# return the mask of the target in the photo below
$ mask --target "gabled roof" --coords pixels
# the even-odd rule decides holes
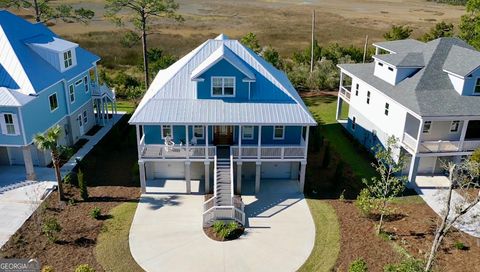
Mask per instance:
[[[0,87],[0,106],[11,107],[17,107],[22,106],[34,99],[34,97],[32,96],[26,95],[14,90],[9,89],[4,87]]]
[[[410,52],[408,53],[388,54],[376,55],[372,58],[377,59],[383,62],[385,62],[396,67],[406,67],[413,68],[422,67],[425,65],[424,62],[424,57],[422,53],[420,52]]]
[[[251,70],[244,64],[242,60],[238,57],[229,49],[225,45],[221,46],[207,58],[192,72],[191,79],[193,80],[197,79],[205,72],[221,60],[226,60],[244,74],[247,78],[251,80],[255,80],[255,76]]]
[[[405,79],[394,86],[379,78],[374,75],[375,63],[361,64],[343,64],[339,65],[340,68],[370,85],[407,108],[421,116],[427,117],[440,116],[463,116],[480,115],[480,96],[464,96],[459,94],[454,88],[448,75],[444,70],[445,65],[449,66],[452,60],[449,56],[452,49],[458,47],[470,50],[474,50],[463,41],[457,38],[441,38],[424,44],[421,54],[423,54],[425,66],[412,76]],[[462,58],[454,60],[460,65],[465,62],[467,63],[470,61]]]
[[[137,124],[168,122],[182,123],[182,122],[215,123],[234,124],[247,122],[251,124],[260,123],[280,123],[317,125],[315,121],[295,89],[284,73],[278,70],[255,53],[236,40],[230,40],[223,34],[214,39],[208,40],[165,70],[159,71],[130,120],[130,123]],[[243,70],[247,69],[256,80],[256,92],[252,93],[251,100],[238,102],[217,100],[197,99],[196,92],[197,82],[191,80],[192,73],[197,70],[212,62],[211,55],[221,54],[230,56],[238,63],[243,63]]]
[[[23,41],[29,45],[38,47],[50,50],[52,51],[61,52],[71,49],[78,46],[78,44],[53,36],[49,36],[42,34],[27,39]]]
[[[454,45],[451,49],[444,64],[443,69],[447,72],[463,77],[467,76],[480,66],[480,52],[467,48]]]
[[[51,40],[60,39],[45,26],[39,23],[33,24],[5,10],[0,10],[0,63],[9,76],[8,81],[0,81],[0,86],[7,86],[11,84],[10,80],[14,81],[18,87],[18,91],[27,94],[35,94],[52,85],[64,79],[68,80],[89,69],[95,62],[99,60],[99,57],[79,47],[75,48],[77,59],[77,65],[64,72],[59,71],[34,51],[29,45],[28,40],[37,37],[42,37]],[[68,43],[65,41],[55,42],[55,48],[59,49]]]
[[[418,52],[422,51],[425,44],[425,43],[422,42],[414,39],[405,39],[403,40],[388,41],[382,42],[377,42],[373,44],[375,46],[393,53],[397,53],[414,52]]]

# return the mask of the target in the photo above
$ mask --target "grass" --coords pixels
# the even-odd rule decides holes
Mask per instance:
[[[132,101],[124,100],[118,100],[117,103],[117,111],[122,111],[128,113],[126,114],[130,114],[134,112],[135,108],[135,106],[133,102]]]
[[[309,257],[299,270],[300,272],[307,271],[331,271],[337,260],[340,250],[340,234],[339,223],[334,209],[331,205],[324,201],[316,199],[307,199],[307,202],[310,208],[310,211],[314,220],[316,230],[314,247]]]
[[[96,247],[95,248],[95,256],[98,262],[101,264],[105,271],[131,272],[138,271],[143,271],[135,261],[131,255],[129,247],[129,234],[130,228],[135,212],[137,206],[137,202],[126,202],[112,209],[110,213],[112,217],[105,222],[103,229],[98,238]]]

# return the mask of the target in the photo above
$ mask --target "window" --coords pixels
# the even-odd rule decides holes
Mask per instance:
[[[195,125],[194,128],[194,137],[201,139],[205,138],[204,137],[204,126],[199,125]]]
[[[49,103],[51,112],[55,111],[58,107],[58,105],[57,94],[55,93],[49,96]]]
[[[423,129],[423,133],[429,133],[431,129],[431,126],[432,122],[430,121],[425,121],[424,124]]]
[[[476,94],[480,94],[480,78],[477,78],[476,82],[475,87],[474,93]]]
[[[355,93],[356,96],[358,96],[359,90],[359,84],[356,84]]]
[[[15,135],[16,133],[14,121],[13,114],[6,114],[8,113],[2,115],[4,115],[5,126],[6,134],[11,135]]]
[[[85,88],[85,92],[88,92],[89,90],[88,78],[86,75],[83,79],[84,84]]]
[[[383,66],[383,63],[379,62],[378,63],[379,66]]]
[[[369,104],[370,104],[370,99],[371,95],[370,91],[367,91],[367,98],[366,103]]]
[[[212,96],[234,96],[235,94],[235,77],[212,77]]]
[[[75,90],[73,84],[71,85],[69,85],[69,95],[70,101],[72,104],[75,100]]]
[[[450,132],[458,132],[460,123],[460,121],[452,121],[451,124],[450,128]]]
[[[81,78],[80,80],[76,81],[75,84],[77,86],[81,84],[83,84],[81,83],[83,82]]]
[[[391,67],[388,67],[388,70],[393,71],[395,70]]]
[[[68,67],[72,66],[73,63],[72,58],[72,53],[70,49],[69,51],[67,51],[63,53],[64,61],[64,68],[68,68]]]
[[[166,138],[167,136],[173,138],[172,126],[168,125],[162,125],[162,131],[161,129],[162,134],[162,138]]]
[[[354,130],[355,130],[356,126],[356,118],[354,115],[352,118],[351,129]]]
[[[84,111],[83,114],[83,122],[85,125],[88,121],[88,118],[87,111]]]
[[[254,139],[254,127],[252,126],[243,126],[242,129],[242,139],[250,140]]]
[[[280,140],[284,139],[284,137],[285,127],[283,126],[274,126],[274,132],[273,139]]]
[[[385,106],[385,111],[384,112],[387,117],[389,113],[389,103],[386,103]]]

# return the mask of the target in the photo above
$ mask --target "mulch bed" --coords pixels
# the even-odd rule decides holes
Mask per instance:
[[[245,229],[243,226],[241,226],[235,230],[230,236],[223,238],[217,235],[213,229],[213,227],[211,227],[203,228],[206,235],[211,239],[217,241],[229,241],[237,239],[244,233]]]
[[[335,266],[335,271],[347,271],[351,262],[358,258],[362,258],[367,262],[369,271],[383,271],[384,264],[399,262],[404,256],[395,250],[392,243],[395,243],[403,248],[411,255],[419,259],[425,259],[430,249],[438,217],[427,204],[393,204],[399,216],[384,223],[384,231],[389,234],[392,240],[385,240],[375,233],[375,222],[362,216],[352,201],[331,200],[329,202],[335,209],[340,222],[341,230],[341,246],[340,253]],[[458,271],[469,272],[477,271],[480,266],[480,245],[477,239],[468,235],[458,232],[451,232],[444,241],[444,245],[438,254],[436,266],[434,271]],[[469,250],[459,250],[454,247],[455,242],[463,242]]]
[[[108,218],[108,213],[110,209],[124,202],[131,201],[138,201],[140,188],[134,187],[106,186],[89,188],[90,199],[84,203],[81,199],[78,188],[69,185],[65,185],[66,198],[75,200],[75,204],[59,204],[57,192],[53,192],[42,205],[25,223],[0,251],[0,256],[4,258],[38,258],[42,265],[49,265],[54,267],[56,271],[73,271],[79,264],[88,264],[98,271],[105,271],[95,259],[94,252],[97,237],[102,228],[103,220]],[[41,232],[42,223],[45,219],[53,217],[57,219],[63,230],[59,234],[59,240],[55,243],[50,242]],[[103,216],[98,220],[91,218],[90,213],[94,207],[100,207]]]

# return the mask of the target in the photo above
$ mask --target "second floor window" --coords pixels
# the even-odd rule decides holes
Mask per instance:
[[[477,78],[474,91],[475,94],[480,94],[480,78]]]
[[[49,96],[49,104],[51,112],[55,111],[58,107],[58,105],[57,94],[55,93]]]
[[[72,53],[70,49],[69,51],[67,51],[63,53],[64,61],[64,66],[65,68],[69,68],[73,64],[72,57]]]
[[[369,90],[367,93],[367,98],[366,103],[369,104],[370,104],[370,100],[371,94]]]
[[[75,100],[75,91],[73,83],[72,85],[69,85],[69,95],[70,101],[72,104]]]
[[[285,127],[283,126],[274,126],[274,134],[273,138],[277,140],[281,140],[285,138],[284,137]]]
[[[212,77],[212,96],[234,96],[235,94],[235,77]]]
[[[387,117],[389,114],[389,103],[386,103],[385,106],[385,111],[384,112]]]
[[[355,95],[358,96],[359,90],[359,84],[356,84],[355,91]]]
[[[6,113],[2,115],[4,116],[4,118],[6,134],[9,135],[15,135],[16,133],[15,125],[14,123],[13,114],[10,114]]]
[[[83,122],[84,124],[88,123],[88,116],[87,111],[84,111],[83,114]]]
[[[168,125],[162,125],[162,131],[161,129],[162,134],[162,138],[165,139],[167,137],[173,138],[172,126]]]
[[[356,117],[354,117],[356,116],[352,117],[351,128],[353,130],[355,130],[356,126]]]
[[[431,131],[431,127],[432,123],[431,121],[425,121],[424,124],[423,129],[423,133],[429,133]]]
[[[194,137],[198,138],[199,139],[203,139],[204,137],[204,126],[200,125],[195,125],[194,128]]]
[[[246,140],[250,139],[250,140],[254,138],[254,130],[253,126],[243,126],[242,129],[242,139],[246,139]]]
[[[451,124],[450,128],[450,132],[458,132],[460,123],[460,121],[452,121]]]
[[[85,92],[88,92],[89,90],[88,78],[86,75],[83,80],[85,88]]]

